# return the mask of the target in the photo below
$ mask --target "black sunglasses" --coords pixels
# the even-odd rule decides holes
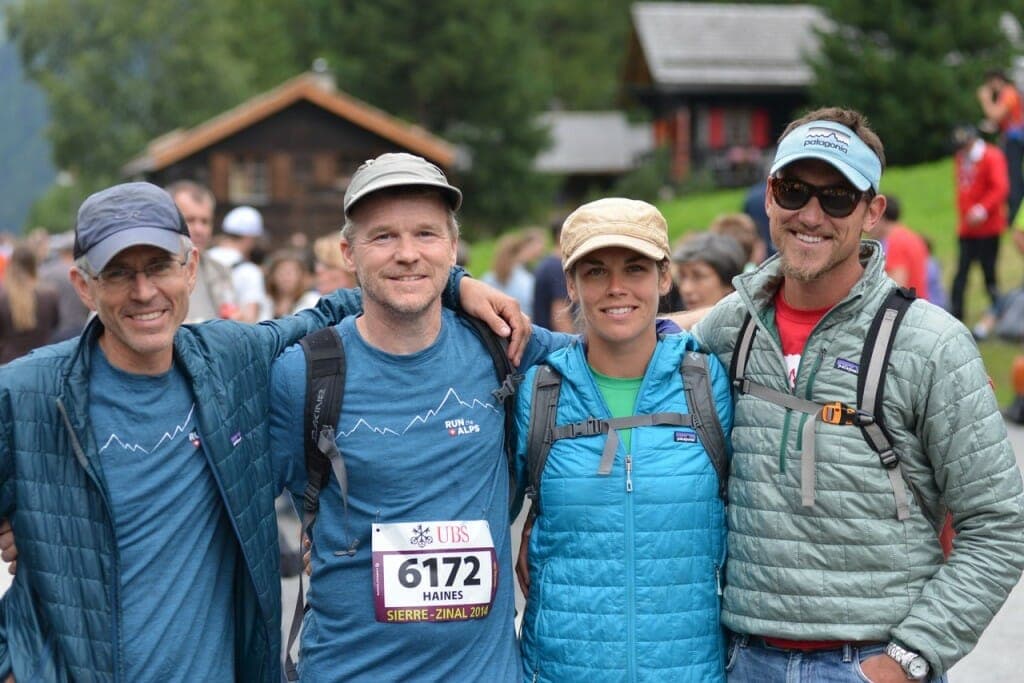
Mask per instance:
[[[778,205],[787,210],[798,210],[804,207],[812,197],[816,197],[823,211],[830,216],[836,218],[843,218],[850,215],[865,195],[872,196],[872,191],[860,191],[846,185],[824,186],[816,186],[794,178],[778,178],[773,177],[770,182],[773,198]]]

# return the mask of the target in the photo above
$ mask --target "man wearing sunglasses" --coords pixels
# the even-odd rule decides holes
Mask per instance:
[[[777,255],[755,271],[735,278],[736,292],[722,301],[695,327],[694,334],[728,366],[736,359],[736,406],[729,498],[729,559],[721,620],[734,634],[727,665],[731,682],[943,680],[948,668],[970,651],[1017,581],[1024,563],[1024,521],[1021,477],[979,354],[966,328],[940,308],[920,299],[911,302],[893,338],[891,357],[877,381],[884,389],[880,411],[894,448],[879,454],[867,442],[868,420],[830,422],[825,416],[828,405],[857,406],[859,376],[869,361],[860,356],[870,325],[895,285],[885,274],[880,243],[860,238],[874,229],[887,205],[878,188],[885,159],[881,142],[858,112],[827,107],[792,122],[781,137],[767,183],[766,207]],[[959,536],[945,564],[936,535],[948,507]],[[747,355],[740,352],[740,331],[748,317],[755,332]]]

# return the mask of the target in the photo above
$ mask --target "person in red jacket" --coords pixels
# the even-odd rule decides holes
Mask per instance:
[[[958,226],[959,255],[957,270],[952,284],[951,313],[963,321],[964,309],[964,293],[968,272],[972,263],[977,261],[982,268],[986,289],[993,305],[998,301],[998,289],[996,279],[996,264],[1000,237],[1007,225],[1006,203],[1009,192],[1006,157],[1000,149],[984,141],[973,126],[960,126],[954,131],[953,140],[956,147],[955,163],[959,219]]]

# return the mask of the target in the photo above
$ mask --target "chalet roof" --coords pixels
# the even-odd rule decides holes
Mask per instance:
[[[638,158],[654,148],[653,132],[650,124],[630,124],[624,113],[615,111],[601,112],[576,112],[554,111],[541,115],[541,123],[548,127],[552,143],[550,147],[539,154],[534,163],[534,170],[547,173],[622,173],[634,169]]]
[[[256,96],[188,130],[177,129],[152,140],[142,154],[131,161],[124,168],[126,175],[158,171],[214,144],[275,114],[300,101],[305,100],[430,160],[445,168],[455,165],[457,151],[453,145],[418,126],[407,123],[335,88],[332,77],[324,74],[305,72],[271,90]]]
[[[817,41],[813,28],[827,28],[828,20],[821,8],[805,5],[762,5],[677,2],[671,3],[639,2],[632,6],[634,31],[654,87],[660,90],[677,92],[801,90],[811,83],[813,76],[803,57],[816,51]]]

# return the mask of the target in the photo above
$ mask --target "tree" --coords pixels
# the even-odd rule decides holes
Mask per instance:
[[[192,125],[243,100],[253,89],[254,74],[249,64],[230,48],[238,44],[237,32],[242,30],[232,14],[236,3],[201,0],[153,3],[128,0],[81,0],[70,4],[61,0],[25,0],[8,8],[8,26],[11,39],[18,45],[26,71],[47,93],[51,119],[49,134],[57,166],[72,172],[84,187],[97,187],[116,179],[123,164],[141,151],[149,139],[178,127]]]
[[[340,88],[384,110],[421,125],[466,149],[471,167],[456,173],[467,197],[463,216],[470,230],[505,227],[537,213],[552,197],[548,181],[532,171],[533,159],[546,141],[546,134],[535,121],[550,99],[550,83],[542,68],[542,51],[534,30],[540,0],[510,0],[500,3],[482,3],[475,0],[449,0],[443,3],[411,3],[404,0],[325,0],[303,4],[303,15],[292,14],[291,23],[302,37],[298,58],[309,61],[318,56],[327,58]]]
[[[603,3],[590,0],[558,0],[543,3],[539,11],[537,30],[543,46],[544,71],[552,78],[554,99],[567,110],[586,110],[617,108],[631,25],[630,9],[633,0],[611,0]]]
[[[955,123],[980,120],[980,110],[974,94],[986,68],[1010,66],[1011,44],[999,23],[1008,3],[984,0],[964,4],[955,0],[928,2],[909,0],[864,0],[856,3],[830,0],[824,3],[834,23],[833,29],[820,33],[821,48],[817,57],[810,58],[817,79],[811,91],[814,104],[847,106],[865,113],[885,144],[888,163],[907,164],[935,159],[950,153],[949,134]]]

